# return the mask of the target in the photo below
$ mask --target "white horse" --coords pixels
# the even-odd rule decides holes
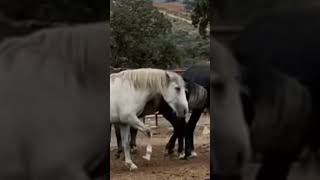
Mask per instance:
[[[181,76],[173,72],[158,69],[144,68],[140,68],[142,69],[126,70],[118,73],[110,74],[110,124],[118,123],[120,126],[121,135],[125,158],[125,163],[131,171],[138,168],[132,161],[130,155],[129,139],[130,135],[130,126],[144,133],[149,139],[146,150],[146,155],[142,157],[147,160],[150,160],[152,152],[151,139],[151,132],[137,116],[142,113],[147,102],[160,94],[163,98],[175,112],[178,117],[184,117],[188,111],[188,103],[185,92],[185,83]]]

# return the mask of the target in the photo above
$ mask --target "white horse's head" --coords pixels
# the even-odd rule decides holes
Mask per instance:
[[[175,112],[178,117],[185,117],[186,113],[188,113],[188,102],[186,96],[185,82],[181,76],[173,72],[167,71],[166,72],[166,77],[168,81],[167,86],[162,89],[162,95],[164,99]]]

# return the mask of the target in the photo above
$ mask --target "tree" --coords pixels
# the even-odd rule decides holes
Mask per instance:
[[[171,33],[171,24],[156,8],[152,7],[152,2],[148,0],[118,0],[112,1],[111,10],[111,47],[113,59],[111,65],[114,67],[125,67],[130,68],[151,67],[168,68],[173,65],[180,63],[180,56],[179,51],[172,42],[168,35]]]
[[[199,32],[201,36],[206,37],[207,34],[206,29],[209,23],[208,12],[209,14],[209,1],[207,0],[185,0],[184,3],[186,4],[187,8],[188,9],[192,9],[191,17],[192,21],[192,23],[195,27],[199,28]]]

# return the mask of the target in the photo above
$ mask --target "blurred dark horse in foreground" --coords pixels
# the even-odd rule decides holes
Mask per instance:
[[[319,9],[308,8],[308,9],[274,11],[257,18],[246,27],[231,44],[231,48],[240,64],[243,68],[243,84],[248,87],[249,92],[243,100],[247,119],[250,125],[253,150],[258,153],[262,153],[262,165],[257,175],[257,180],[265,180],[269,179],[284,180],[288,177],[292,163],[297,160],[304,147],[308,146],[315,149],[319,146],[319,103],[320,98],[319,94],[320,86],[319,82],[320,74],[319,48],[320,36],[317,34],[320,30],[320,24],[318,20],[320,16]]]
[[[106,108],[108,110],[106,65],[110,55],[108,41],[109,26],[105,23],[80,26],[42,30],[25,37],[8,39],[0,44],[0,81],[3,85],[0,91],[1,101],[0,141],[1,145],[0,155],[2,160],[0,164],[0,179],[45,179],[49,180],[66,179],[85,180],[95,177],[98,165],[105,167],[103,174],[107,170],[109,151],[106,142],[109,133],[106,118]]]
[[[211,31],[210,48],[210,58],[212,67],[210,73],[210,96],[211,110],[210,108],[211,118],[210,132],[211,154],[210,158],[211,166],[210,165],[211,174],[210,172],[211,179],[228,180],[237,180],[241,179],[242,173],[242,168],[249,159],[251,151],[249,132],[245,119],[240,97],[241,88],[240,79],[241,74],[236,61],[228,49],[215,40]]]

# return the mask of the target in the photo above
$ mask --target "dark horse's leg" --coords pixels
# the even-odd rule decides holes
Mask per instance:
[[[165,119],[166,119],[170,122],[174,129],[173,134],[170,139],[166,146],[166,150],[168,150],[168,153],[172,155],[173,151],[177,137],[178,139],[178,152],[179,154],[183,152],[184,140],[184,131],[186,123],[185,124],[185,119],[178,118],[170,107],[170,106],[163,102],[160,106],[159,112],[163,115]]]
[[[121,136],[120,129],[119,125],[115,124],[114,126],[116,135],[117,145],[118,149],[116,155],[114,155],[118,158],[120,158],[120,155],[122,151],[122,145]]]
[[[174,149],[175,144],[177,137],[178,139],[178,134],[174,125],[172,124],[174,123],[170,123],[173,125],[174,129],[173,133],[169,141],[166,146],[166,150],[168,150],[168,154],[172,154],[174,152],[173,148]]]
[[[130,142],[131,152],[134,153],[137,151],[136,138],[138,130],[134,128],[131,127],[130,130],[130,136],[131,134]]]
[[[190,157],[191,153],[194,149],[193,138],[195,128],[197,123],[200,118],[201,115],[203,111],[203,109],[199,110],[195,110],[193,111],[189,120],[186,126],[185,131],[185,156],[186,158]]]
[[[184,148],[184,131],[186,124],[184,119],[178,118],[174,118],[176,119],[168,119],[168,120],[172,125],[174,129],[173,134],[170,139],[166,146],[166,150],[167,149],[169,154],[172,154],[175,144],[177,137],[178,139],[178,152],[180,156],[183,152]]]
[[[179,118],[177,124],[176,129],[178,133],[177,132],[178,136],[178,152],[180,156],[182,152],[183,154],[184,146],[184,134],[186,123],[184,117],[183,119]],[[183,157],[178,157],[181,158]]]

